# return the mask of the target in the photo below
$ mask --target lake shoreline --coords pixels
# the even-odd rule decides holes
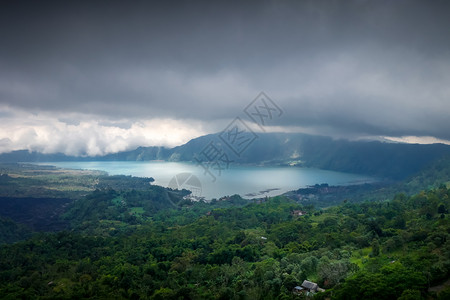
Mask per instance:
[[[197,196],[201,196],[208,200],[238,194],[247,199],[277,196],[301,188],[316,184],[343,185],[351,185],[377,182],[381,180],[370,176],[295,166],[262,166],[234,165],[226,169],[217,171],[211,174],[201,167],[191,162],[140,161],[136,162],[124,161],[80,161],[78,162],[48,162],[30,163],[41,166],[47,165],[65,169],[71,169],[94,170],[106,172],[111,176],[120,175],[143,177],[151,177],[155,179],[153,184],[165,187],[195,189]],[[183,174],[191,180],[185,182],[176,178]],[[191,179],[197,179],[194,184]]]

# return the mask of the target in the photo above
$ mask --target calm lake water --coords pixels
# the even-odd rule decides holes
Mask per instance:
[[[129,175],[141,177],[153,177],[156,185],[193,189],[196,196],[202,196],[208,199],[217,198],[228,195],[239,194],[244,197],[249,198],[266,195],[271,196],[278,195],[288,191],[316,184],[327,183],[331,185],[349,185],[373,182],[377,179],[367,176],[309,168],[291,167],[270,167],[248,166],[231,166],[219,174],[215,171],[215,182],[212,176],[205,173],[203,168],[193,163],[183,162],[172,162],[150,161],[143,162],[129,161],[102,161],[98,162],[54,162],[40,163],[44,165],[52,165],[62,168],[98,170],[106,171],[111,175]]]

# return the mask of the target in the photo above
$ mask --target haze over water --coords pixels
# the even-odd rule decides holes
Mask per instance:
[[[216,176],[216,180],[204,172],[203,168],[193,163],[183,162],[169,162],[151,161],[147,162],[125,161],[108,162],[101,161],[97,162],[49,162],[40,164],[51,165],[63,168],[100,170],[105,171],[110,175],[129,175],[141,177],[153,177],[155,180],[153,184],[167,187],[172,179],[180,173],[189,173],[194,175],[200,180],[201,192],[197,192],[197,195],[210,199],[229,195],[238,194],[246,198],[251,198],[259,196],[273,196],[310,185],[325,183],[332,185],[345,185],[358,184],[377,181],[373,177],[361,175],[309,168],[293,167],[230,166],[230,168],[222,171],[220,176]]]

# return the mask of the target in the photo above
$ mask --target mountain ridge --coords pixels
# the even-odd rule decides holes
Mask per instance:
[[[450,146],[443,144],[423,144],[389,143],[377,141],[353,141],[341,139],[337,140],[330,137],[295,133],[258,133],[256,137],[248,147],[238,155],[232,151],[218,134],[211,134],[195,138],[182,145],[171,148],[157,146],[139,147],[134,150],[125,151],[101,156],[90,156],[84,157],[68,156],[61,153],[47,154],[22,150],[0,154],[0,162],[41,162],[64,161],[149,161],[154,160],[177,161],[193,161],[200,156],[211,143],[225,155],[235,164],[270,165],[294,165],[376,176],[381,178],[402,179],[418,171],[425,166],[445,156],[450,156]]]

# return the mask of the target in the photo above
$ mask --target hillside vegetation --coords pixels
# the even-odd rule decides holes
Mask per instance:
[[[293,192],[291,196],[246,200],[237,195],[215,199],[210,203],[192,202],[184,197],[189,191],[178,191],[152,185],[151,179],[126,176],[108,176],[100,172],[63,170],[50,167],[23,165],[2,165],[0,196],[2,207],[0,221],[0,276],[0,299],[303,299],[292,291],[305,280],[317,282],[326,292],[315,294],[314,299],[449,299],[450,289],[447,285],[450,273],[450,169],[449,160],[443,159],[434,163],[404,181],[389,186],[363,185],[352,187],[332,187],[321,185]],[[292,195],[313,197],[309,201]]]
[[[114,205],[120,202],[117,197],[131,197],[111,190],[92,194],[91,202],[96,198],[95,210],[86,208],[80,201],[68,213],[76,225],[72,231],[37,235],[29,240],[0,247],[0,297],[7,299],[28,298],[83,298],[188,299],[297,299],[291,290],[305,279],[317,282],[327,290],[324,294],[316,294],[317,298],[350,299],[395,299],[412,295],[418,300],[428,296],[444,298],[450,292],[447,288],[436,295],[427,289],[448,279],[450,271],[450,222],[448,213],[450,190],[443,185],[436,189],[419,193],[411,197],[400,194],[390,201],[370,203],[346,204],[322,210],[302,206],[284,197],[276,197],[263,202],[244,205],[238,202],[235,207],[208,209],[208,205],[200,203],[179,209],[160,210],[148,219],[137,210],[128,213],[129,219],[114,214],[106,207],[100,208],[101,199],[110,199]],[[294,217],[292,211],[300,209],[307,212],[305,216]],[[136,194],[136,198],[146,198],[145,194]]]

